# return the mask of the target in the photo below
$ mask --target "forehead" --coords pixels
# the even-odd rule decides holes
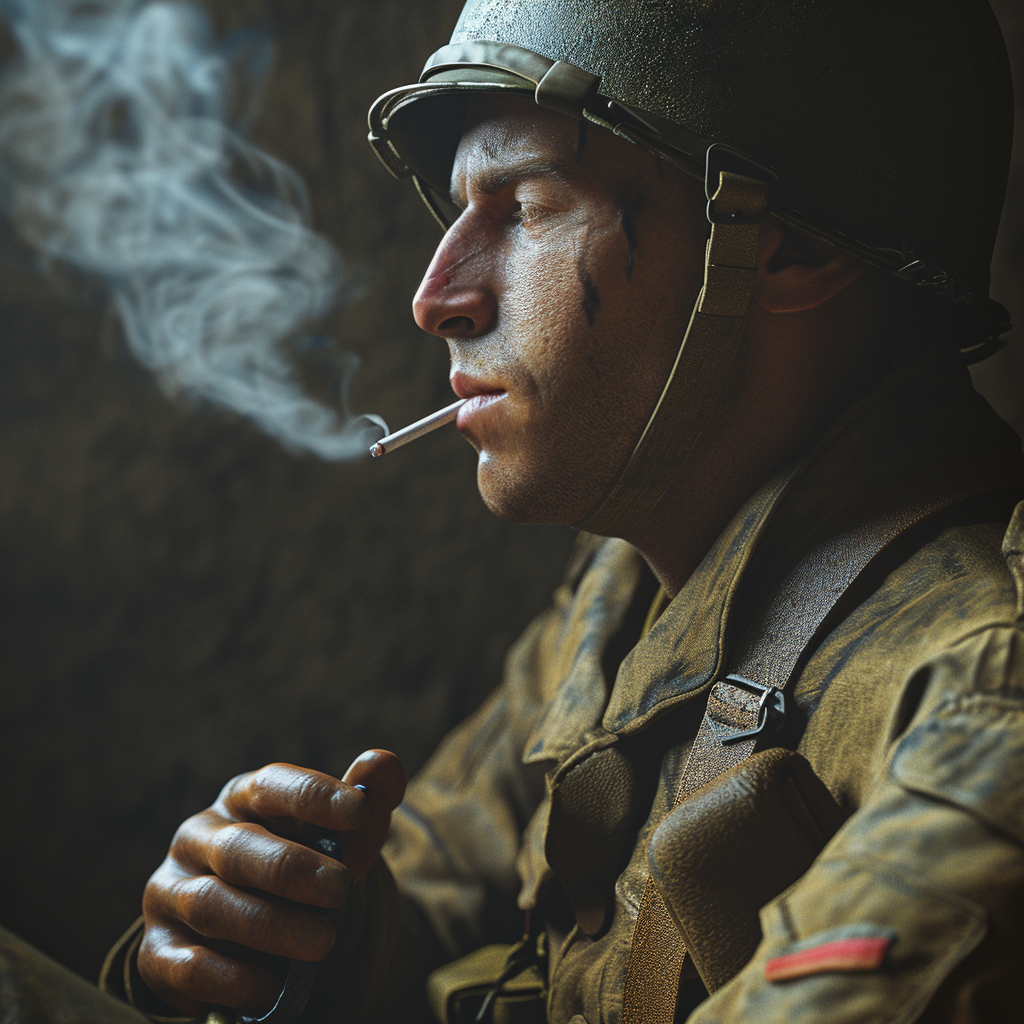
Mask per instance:
[[[617,187],[631,181],[639,184],[654,172],[654,158],[602,128],[540,107],[525,99],[482,97],[470,102],[452,171],[452,193],[463,193],[467,183],[481,176],[507,171],[513,173],[539,168],[549,168],[568,181],[591,187],[602,182]]]
[[[524,153],[533,151],[539,154],[571,156],[577,151],[581,123],[572,118],[540,107],[523,99],[482,97],[469,102],[456,158],[456,165],[475,159],[495,162],[517,158]]]

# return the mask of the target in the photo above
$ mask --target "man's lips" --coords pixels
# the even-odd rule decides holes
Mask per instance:
[[[487,407],[507,397],[507,392],[497,392],[477,395],[471,398],[459,409],[456,419],[456,426],[461,431],[470,426],[471,421]]]
[[[471,377],[459,370],[451,374],[450,381],[452,389],[459,398],[470,399],[479,396],[505,394],[505,389],[498,384]]]
[[[472,420],[481,413],[484,409],[507,396],[507,392],[501,387],[491,383],[472,378],[457,371],[451,377],[451,387],[458,397],[468,400],[459,410],[456,422],[457,428],[461,431],[469,427]]]

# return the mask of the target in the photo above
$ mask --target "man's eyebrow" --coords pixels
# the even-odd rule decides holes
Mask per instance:
[[[517,163],[500,165],[471,175],[474,191],[487,195],[492,195],[511,185],[522,181],[540,178],[548,178],[571,182],[576,176],[575,169],[571,164],[558,161],[527,159]],[[453,183],[449,197],[455,205],[460,206],[464,201],[463,195],[466,178],[461,178],[457,185]]]

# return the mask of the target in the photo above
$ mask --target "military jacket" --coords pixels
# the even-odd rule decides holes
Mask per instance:
[[[730,666],[738,641],[775,583],[819,545],[886,512],[946,493],[966,497],[895,544],[874,575],[858,581],[807,652],[789,694],[803,722],[796,745],[840,806],[845,822],[803,876],[760,910],[762,941],[748,964],[695,1008],[692,1024],[738,1022],[955,1021],[962,1024],[1011,1020],[1024,935],[1024,508],[1013,510],[1024,484],[1019,440],[972,390],[966,370],[950,358],[901,365],[873,392],[842,414],[808,456],[752,495],[648,633],[638,640],[654,587],[638,552],[622,541],[584,537],[552,607],[534,622],[508,655],[503,681],[479,710],[447,738],[411,785],[384,853],[406,899],[417,905],[452,959],[488,942],[515,940],[527,910],[542,918],[549,938],[548,1014],[552,1024],[615,1024],[620,1018],[626,966],[654,829],[670,810],[711,686]],[[591,758],[615,750],[614,784],[575,785]],[[743,871],[759,872],[759,849],[749,849]],[[849,955],[866,944],[877,963]]]

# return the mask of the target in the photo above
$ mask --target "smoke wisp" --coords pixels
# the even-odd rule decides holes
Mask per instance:
[[[327,240],[310,230],[305,188],[293,170],[247,142],[243,133],[270,62],[269,42],[252,33],[215,45],[205,13],[192,3],[145,0],[0,0],[0,10],[20,48],[0,77],[0,204],[20,237],[48,264],[66,265],[105,283],[133,354],[156,375],[166,391],[222,405],[245,416],[288,445],[332,460],[364,455],[386,426],[377,416],[350,417],[344,407],[345,387],[356,358],[348,355],[339,396],[341,413],[303,393],[289,349],[303,346],[302,327],[345,297],[346,280],[339,256]]]

